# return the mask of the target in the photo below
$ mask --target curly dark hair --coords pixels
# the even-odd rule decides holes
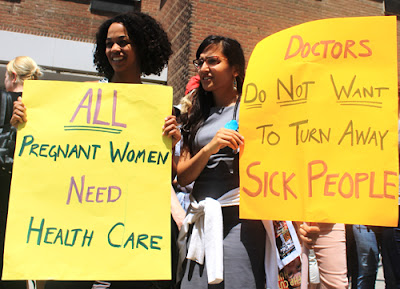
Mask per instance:
[[[182,132],[184,143],[184,147],[191,153],[193,153],[192,149],[195,136],[198,130],[207,118],[209,115],[211,107],[215,106],[214,100],[212,92],[205,91],[200,83],[199,87],[193,95],[192,106],[187,113],[182,115],[181,119],[183,123]],[[239,75],[236,77],[238,97],[237,102],[239,102],[242,91],[245,74],[245,57],[241,45],[237,40],[221,36],[211,35],[206,38],[203,41],[200,45],[196,53],[196,58],[199,58],[201,53],[211,45],[221,45],[222,49],[222,52],[227,59],[230,66],[236,66]]]
[[[96,45],[94,53],[94,63],[99,73],[110,79],[113,77],[114,71],[107,58],[105,53],[106,49],[106,41],[108,30],[111,24],[116,22],[122,24],[126,29],[130,38],[133,42],[140,64],[141,71],[143,75],[157,74],[159,75],[167,63],[169,58],[172,53],[171,44],[166,33],[155,19],[148,15],[140,12],[128,12],[130,13],[121,14],[107,20],[100,26],[96,35]]]

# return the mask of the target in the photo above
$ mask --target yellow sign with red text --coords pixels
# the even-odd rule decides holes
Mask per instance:
[[[240,165],[240,178],[241,189],[240,218],[323,222],[397,226],[398,210],[398,102],[396,17],[372,17],[327,19],[307,23],[276,33],[258,43],[251,56],[246,75],[240,109],[240,132],[245,138],[245,147],[241,150]]]

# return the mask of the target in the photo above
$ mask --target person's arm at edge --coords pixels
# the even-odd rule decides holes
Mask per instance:
[[[13,104],[13,113],[10,122],[10,124],[16,128],[18,128],[18,125],[23,123],[27,122],[26,112],[26,108],[22,101],[22,97],[18,97],[17,102],[16,100]]]
[[[171,214],[179,230],[180,230],[181,227],[186,214],[185,210],[184,210],[179,202],[178,197],[177,199],[176,193],[172,186],[171,187]]]

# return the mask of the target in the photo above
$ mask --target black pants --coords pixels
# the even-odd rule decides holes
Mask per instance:
[[[1,253],[0,264],[0,279],[1,279],[3,268],[4,249],[5,233],[7,219],[8,205],[10,188],[11,180],[11,175],[1,176],[0,174],[0,249]],[[26,281],[0,281],[0,289],[26,289]]]

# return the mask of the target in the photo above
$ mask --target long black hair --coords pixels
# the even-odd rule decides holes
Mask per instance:
[[[153,74],[159,74],[167,63],[169,58],[172,53],[171,44],[169,41],[166,33],[158,22],[149,15],[139,12],[128,12],[130,13],[121,14],[107,20],[100,26],[96,35],[96,46],[94,54],[94,63],[99,73],[110,79],[113,77],[114,71],[107,58],[105,53],[106,47],[106,41],[108,30],[112,23],[121,23],[126,29],[134,47],[139,61],[142,74],[146,75]]]
[[[192,102],[192,106],[185,115],[182,116],[183,125],[182,128],[182,133],[184,142],[184,146],[192,155],[193,151],[193,144],[196,133],[209,115],[211,107],[215,106],[214,100],[212,92],[205,91],[200,83],[199,87],[193,95]],[[202,41],[196,53],[196,58],[198,59],[201,53],[211,45],[221,45],[223,54],[228,60],[229,65],[237,67],[238,75],[236,78],[237,90],[239,97],[237,101],[239,101],[241,96],[245,73],[245,59],[243,51],[239,42],[233,39],[221,36],[210,35]]]

